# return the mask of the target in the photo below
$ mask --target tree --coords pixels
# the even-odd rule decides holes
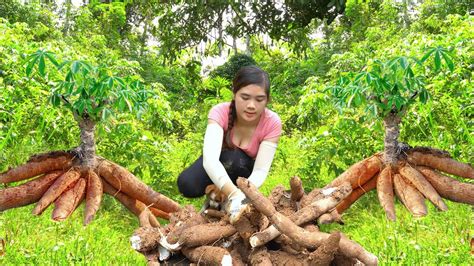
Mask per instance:
[[[132,76],[119,77],[114,75],[105,65],[95,66],[83,60],[67,60],[59,63],[52,52],[39,50],[29,56],[26,65],[26,73],[29,78],[34,74],[47,84],[54,84],[51,93],[50,101],[53,106],[63,106],[72,113],[80,128],[80,146],[68,151],[56,151],[34,156],[25,164],[0,174],[0,183],[7,183],[19,181],[38,176],[25,184],[0,191],[2,198],[0,210],[3,210],[38,202],[32,214],[40,215],[56,199],[53,220],[65,220],[85,197],[86,201],[84,224],[91,222],[100,204],[103,192],[113,195],[135,214],[150,220],[156,221],[150,210],[166,218],[170,216],[166,213],[177,211],[180,207],[177,203],[150,188],[121,166],[96,155],[95,134],[96,124],[105,121],[116,112],[141,112],[145,110],[149,91],[141,84],[140,80]],[[56,76],[60,77],[59,81],[53,81]],[[56,69],[57,73],[50,71]]]
[[[247,55],[243,54],[236,54],[231,57],[230,57],[228,61],[221,66],[218,67],[210,73],[211,78],[212,77],[217,77],[219,76],[226,79],[230,81],[232,81],[235,75],[241,67],[252,65],[256,65],[256,64],[255,60],[251,57]]]
[[[383,120],[385,128],[384,150],[382,154],[376,154],[354,165],[333,181],[330,185],[337,185],[344,181],[350,181],[354,189],[353,196],[343,202],[336,208],[338,213],[342,212],[367,191],[376,188],[380,202],[390,220],[395,220],[394,195],[394,190],[399,198],[414,216],[423,216],[427,214],[424,198],[429,199],[439,209],[443,211],[448,209],[441,197],[468,204],[474,204],[474,185],[467,183],[463,183],[439,173],[435,170],[466,178],[474,178],[474,169],[469,165],[451,159],[447,152],[425,147],[411,147],[407,144],[398,141],[401,120],[411,105],[418,100],[422,103],[426,103],[429,98],[429,94],[425,86],[426,74],[424,64],[430,57],[434,57],[434,72],[438,73],[441,69],[442,65],[446,65],[451,72],[454,68],[453,60],[449,51],[442,47],[431,47],[421,59],[402,57],[397,57],[385,62],[378,60],[371,61],[360,73],[351,73],[340,78],[337,85],[327,88],[335,98],[338,107],[365,107],[365,113]]]
[[[231,45],[226,43],[226,36],[235,39],[260,34],[267,34],[272,38],[278,40],[297,40],[308,37],[300,32],[309,26],[314,19],[326,19],[327,23],[331,23],[337,15],[343,13],[345,8],[346,0],[320,0],[318,1],[286,1],[282,3],[275,1],[247,1],[239,2],[211,1],[203,4],[198,2],[187,2],[176,4],[163,5],[163,15],[157,18],[158,25],[153,34],[159,41],[162,54],[168,55],[170,61],[175,58],[177,52],[183,49],[197,45],[201,42],[216,42],[220,47],[224,44]],[[308,47],[294,47],[298,51],[302,51]]]
[[[53,27],[54,23],[53,19],[45,14],[44,10],[41,10],[40,5],[34,3],[26,5],[20,4],[18,0],[2,0],[0,3],[0,17],[6,18],[10,23],[20,22],[24,22],[32,26],[38,22],[40,22],[49,27]]]

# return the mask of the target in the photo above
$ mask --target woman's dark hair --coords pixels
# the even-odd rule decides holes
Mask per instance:
[[[242,87],[254,84],[254,85],[258,85],[264,89],[268,98],[270,95],[270,81],[268,75],[268,73],[256,66],[246,66],[242,68],[236,73],[232,83],[233,94],[237,93]]]
[[[233,80],[232,85],[232,90],[234,95],[242,88],[251,85],[257,85],[263,88],[268,100],[270,100],[270,82],[269,77],[267,72],[256,66],[245,66],[240,69],[236,74]],[[237,115],[236,114],[235,100],[233,98],[229,107],[229,115],[227,132],[226,137],[226,143],[231,147],[233,146],[230,137],[230,132],[232,128]]]

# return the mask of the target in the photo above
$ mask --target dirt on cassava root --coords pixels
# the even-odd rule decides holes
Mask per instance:
[[[187,264],[222,265],[228,261],[235,265],[340,265],[344,262],[347,266],[362,262],[371,265],[377,264],[377,257],[367,251],[358,244],[350,240],[338,231],[330,234],[319,231],[316,222],[318,217],[330,211],[352,191],[351,185],[346,182],[337,187],[322,189],[314,189],[319,193],[313,192],[313,202],[309,202],[307,206],[301,209],[301,200],[307,196],[302,189],[301,180],[295,176],[292,180],[291,190],[287,191],[281,186],[275,187],[268,199],[260,194],[257,189],[250,184],[247,179],[239,178],[237,184],[250,201],[250,209],[231,225],[228,215],[212,209],[205,210],[201,213],[197,213],[192,206],[186,206],[179,211],[171,214],[170,223],[163,227],[159,226],[150,231],[140,228],[136,230],[131,238],[132,246],[144,255],[150,266],[159,263],[159,257],[167,258],[162,260],[166,264],[172,264],[176,262]],[[155,257],[154,261],[150,261],[150,253],[160,255]],[[255,238],[259,245],[254,245]],[[150,236],[154,236],[154,240],[150,240]]]
[[[97,162],[94,167],[86,166],[75,149],[70,151],[56,151],[32,156],[25,164],[6,171],[0,174],[0,182],[5,184],[27,180],[24,184],[0,189],[0,211],[36,203],[32,213],[39,216],[44,210],[54,203],[54,210],[52,216],[53,221],[62,221],[71,215],[81,202],[85,200],[84,225],[89,224],[94,218],[99,209],[104,192],[118,199],[121,203],[146,224],[160,225],[156,217],[169,219],[170,213],[178,211],[181,207],[178,203],[155,191],[124,168],[103,158],[96,156],[87,162]],[[111,180],[111,185],[105,180]]]
[[[344,201],[340,202],[334,211],[329,214],[325,214],[318,219],[325,223],[332,222],[340,220],[340,215],[362,196],[369,191],[376,188],[381,206],[385,211],[387,219],[395,221],[396,217],[394,205],[395,196],[399,198],[405,207],[416,217],[427,215],[426,199],[433,203],[441,212],[449,209],[442,198],[462,203],[474,205],[473,194],[473,184],[459,181],[460,178],[474,178],[474,168],[469,164],[460,162],[451,158],[448,152],[427,147],[407,148],[401,150],[395,165],[384,162],[383,153],[378,153],[353,165],[331,182],[328,186],[334,186],[348,181],[354,190]],[[451,177],[445,174],[455,175],[455,177]]]

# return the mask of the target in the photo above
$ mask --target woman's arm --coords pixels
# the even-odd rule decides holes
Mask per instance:
[[[258,188],[263,184],[269,172],[276,150],[279,138],[278,136],[274,138],[267,139],[261,142],[259,148],[252,173],[248,179],[251,182]]]
[[[224,129],[215,121],[209,118],[204,139],[203,152],[203,166],[206,172],[215,185],[220,189],[227,183],[232,183],[230,178],[221,162],[220,163],[219,159],[221,152],[223,139],[224,135]]]

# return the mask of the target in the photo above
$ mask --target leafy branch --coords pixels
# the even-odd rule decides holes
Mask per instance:
[[[51,91],[50,102],[53,106],[63,106],[72,111],[76,118],[86,118],[91,119],[97,122],[106,120],[110,117],[114,115],[114,111],[123,112],[135,112],[139,113],[146,110],[147,100],[152,93],[137,78],[130,76],[120,77],[113,74],[106,65],[94,66],[87,62],[82,60],[68,60],[58,63],[54,53],[43,50],[39,50],[27,57],[27,62],[26,73],[29,78],[36,68],[38,73],[43,78],[50,79],[47,76],[46,61],[51,62],[58,72],[64,77],[55,82]]]
[[[434,57],[434,71],[439,72],[443,64],[447,66],[451,72],[454,68],[453,57],[449,51],[442,47],[429,47],[425,55],[420,60],[414,57],[410,57],[400,56],[384,62],[378,59],[371,61],[364,67],[362,71],[357,73],[351,72],[346,75],[340,77],[335,85],[326,88],[335,98],[336,106],[340,108],[361,107],[365,107],[365,112],[375,117],[385,117],[391,113],[403,114],[409,106],[418,100],[422,103],[426,103],[431,96],[425,86],[426,82],[426,71],[423,65],[429,58]]]

